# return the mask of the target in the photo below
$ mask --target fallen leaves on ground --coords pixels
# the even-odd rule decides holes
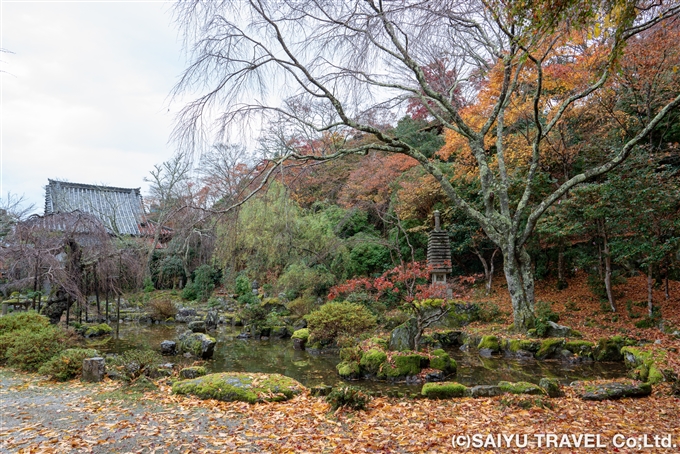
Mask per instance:
[[[365,412],[329,412],[329,407],[322,398],[301,395],[287,402],[254,404],[231,403],[172,395],[168,386],[162,384],[158,391],[146,393],[138,400],[98,400],[97,396],[120,385],[108,381],[97,385],[72,384],[77,390],[64,399],[63,409],[58,413],[51,407],[3,408],[4,417],[0,435],[3,451],[20,453],[109,452],[177,453],[244,452],[285,453],[312,452],[326,453],[465,452],[451,446],[453,435],[496,434],[599,434],[607,441],[619,433],[627,437],[671,434],[675,443],[680,443],[680,399],[668,395],[668,385],[656,386],[653,397],[604,402],[584,402],[569,388],[565,397],[551,400],[552,409],[536,407],[527,409],[513,405],[513,397],[504,396],[478,399],[467,398],[444,401],[375,398]],[[573,449],[539,449],[535,447],[518,449],[476,449],[468,452],[579,452]],[[55,392],[53,383],[35,381],[29,377],[31,394]],[[606,449],[587,451],[612,452],[611,446]],[[617,452],[639,452],[623,448]],[[70,385],[59,387],[58,392],[68,389]]]

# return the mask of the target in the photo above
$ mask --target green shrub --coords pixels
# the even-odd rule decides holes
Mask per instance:
[[[50,359],[55,355],[67,348],[68,335],[63,329],[53,326],[48,326],[37,330],[24,329],[5,334],[3,336],[11,336],[15,339],[8,347],[5,353],[5,358],[9,366],[32,372],[37,371],[39,367]]]
[[[204,302],[208,300],[212,293],[215,287],[215,285],[220,279],[220,274],[218,270],[209,265],[205,264],[197,268],[194,272],[194,277],[193,284],[196,290],[197,298],[199,301]]]
[[[59,354],[53,357],[39,368],[38,372],[43,375],[47,375],[54,379],[61,381],[66,381],[76,377],[82,374],[83,359],[100,356],[96,349],[71,348],[63,351]]]
[[[371,396],[357,387],[349,386],[339,386],[341,387],[334,388],[326,398],[326,401],[330,404],[332,412],[340,408],[345,408],[357,411],[358,410],[366,410],[371,399]]]
[[[361,333],[374,328],[376,325],[376,319],[365,306],[346,302],[332,302],[324,305],[315,311],[306,316],[307,321],[310,334],[314,341],[328,342],[332,342],[341,336],[355,336]]]
[[[241,274],[236,277],[234,290],[238,297],[247,294],[252,294],[252,289],[251,284],[247,276]]]
[[[290,302],[286,306],[289,311],[299,317],[306,315],[313,311],[317,306],[316,300],[314,297],[304,295],[297,298]]]
[[[143,289],[145,293],[149,293],[154,291],[155,289],[153,281],[150,276],[148,276],[144,278],[143,285]]]
[[[17,312],[0,317],[0,335],[10,332],[24,329],[37,330],[46,327],[50,324],[48,318],[32,310],[22,312]]]
[[[544,337],[547,333],[549,326],[548,322],[559,322],[559,314],[553,311],[550,303],[543,302],[539,302],[536,306],[536,321],[535,323],[536,335],[540,337]]]
[[[189,281],[185,286],[183,290],[181,295],[182,299],[189,301],[195,301],[198,297],[198,293],[196,287],[193,282],[194,281]]]

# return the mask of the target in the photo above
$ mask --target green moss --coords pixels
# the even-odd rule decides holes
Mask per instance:
[[[513,383],[505,381],[502,381],[497,384],[503,392],[514,394],[534,394],[532,395],[544,394],[544,391],[538,386],[534,384],[526,382],[519,382]]]
[[[654,384],[662,382],[665,378],[663,374],[657,367],[654,363],[649,368],[647,383]]]
[[[105,335],[110,334],[113,330],[109,325],[105,323],[100,323],[102,324],[93,325],[87,328],[85,333],[85,337],[96,337]]]
[[[393,364],[385,363],[378,374],[378,378],[387,378],[394,379],[419,374],[423,366],[427,366],[428,358],[415,354],[410,355],[405,355],[393,356]]]
[[[291,337],[293,339],[300,339],[306,342],[309,340],[309,329],[305,328],[301,328],[303,329],[296,330]]]
[[[542,378],[539,383],[539,385],[545,392],[549,397],[558,397],[562,395],[562,392],[558,380],[554,378]]]
[[[192,367],[187,367],[180,370],[180,377],[186,379],[190,379],[199,377],[207,375],[207,369],[203,366],[190,366]]]
[[[580,340],[575,340],[577,341],[572,341],[566,342],[565,347],[566,349],[575,354],[580,354],[586,352],[592,351],[593,346],[594,348],[594,343]]]
[[[487,336],[483,336],[481,340],[477,346],[478,349],[482,349],[484,348],[489,349],[494,352],[500,351],[500,347],[498,337],[491,335]]]
[[[420,373],[423,360],[424,357],[417,355],[400,355],[394,357],[394,361],[395,365],[399,372],[400,376],[416,375]]]
[[[340,376],[347,379],[354,378],[358,378],[360,374],[360,367],[358,362],[354,361],[344,361],[339,363],[336,367]]]
[[[369,340],[370,343],[375,345],[381,348],[386,350],[388,347],[388,340],[381,338],[378,337],[374,337]]]
[[[627,342],[622,337],[617,335],[609,339],[600,339],[594,351],[594,359],[597,361],[622,361],[623,357],[621,350]]]
[[[421,393],[424,396],[430,399],[446,399],[459,397],[463,397],[467,395],[467,387],[461,384],[454,382],[435,382],[433,383],[428,383],[424,384]]]
[[[632,373],[634,378],[654,384],[664,380],[664,376],[658,368],[656,364],[659,360],[663,359],[663,355],[655,355],[651,352],[642,350],[638,348],[630,346],[626,346],[621,349],[621,353],[628,368],[635,368]]]
[[[430,359],[430,368],[441,370],[446,373],[449,374],[455,373],[457,369],[457,364],[443,349],[439,349],[432,352],[435,358]]]
[[[217,373],[203,376],[195,379],[176,382],[172,388],[174,394],[191,394],[203,399],[215,399],[225,401],[241,401],[251,403],[266,401],[281,401],[289,399],[303,391],[304,387],[298,382],[291,378],[278,374],[236,373]]]
[[[523,339],[510,339],[506,345],[506,349],[513,353],[516,353],[520,351],[526,351],[534,353],[537,352],[541,344],[537,342]]]
[[[385,352],[375,349],[371,349],[362,355],[360,362],[360,366],[369,374],[376,374],[379,372],[382,365],[387,360],[387,356]]]
[[[542,342],[540,347],[536,354],[536,358],[540,359],[544,359],[551,355],[559,349],[564,346],[565,341],[562,339],[547,339]]]

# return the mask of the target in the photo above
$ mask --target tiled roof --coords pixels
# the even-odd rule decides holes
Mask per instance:
[[[140,231],[140,224],[146,224],[140,188],[123,188],[83,184],[60,181],[50,179],[46,187],[45,208],[45,214],[60,213],[68,213],[78,210],[82,212],[91,214],[98,218],[111,233],[137,236],[147,232]]]

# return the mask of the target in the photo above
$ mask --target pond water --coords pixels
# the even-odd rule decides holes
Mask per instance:
[[[241,329],[223,325],[213,334],[217,340],[213,359],[206,362],[206,367],[213,372],[249,372],[278,373],[294,378],[306,386],[322,384],[333,385],[341,381],[335,367],[340,361],[338,354],[311,354],[305,351],[294,350],[290,339],[249,340],[235,339]],[[538,361],[531,359],[514,359],[502,357],[484,358],[473,352],[463,352],[456,348],[449,348],[448,353],[458,362],[458,374],[452,379],[467,386],[496,384],[503,380],[514,382],[521,381],[536,383],[543,377],[553,377],[565,384],[585,378],[596,379],[618,378],[627,374],[624,363],[567,363],[554,360]],[[142,325],[134,323],[125,323],[120,326],[119,336],[97,347],[105,353],[118,353],[135,348],[148,348],[159,351],[162,340],[176,340],[182,332],[186,331],[186,325],[167,326],[163,325]],[[419,392],[421,385],[399,384],[358,379],[351,384],[373,390],[411,392]],[[192,361],[180,356],[167,357],[169,362],[188,363]]]

